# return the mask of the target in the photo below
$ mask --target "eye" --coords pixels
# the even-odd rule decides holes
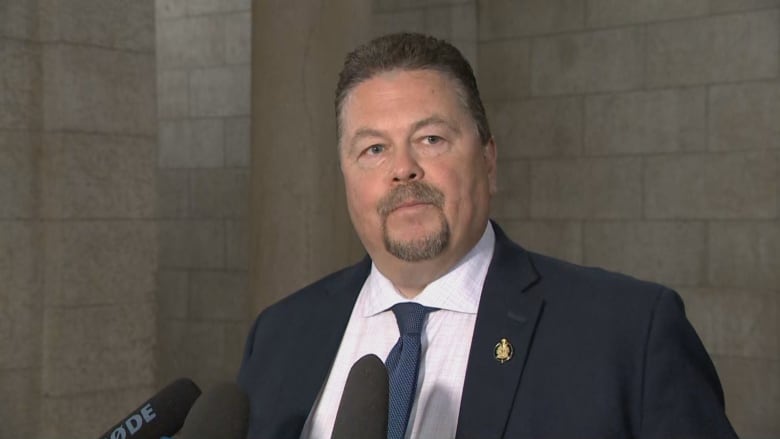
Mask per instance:
[[[434,135],[427,135],[429,136],[425,136],[424,141],[429,144],[435,144],[439,143],[444,140],[443,139],[442,137]]]
[[[377,155],[382,153],[385,149],[384,145],[379,144],[375,144],[370,146],[365,150],[367,154],[372,155]]]

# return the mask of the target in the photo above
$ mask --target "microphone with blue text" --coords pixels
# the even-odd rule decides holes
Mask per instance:
[[[370,354],[359,359],[352,367],[348,376],[333,428],[331,439],[386,439],[388,422],[389,386],[388,372],[383,362],[376,355]]]
[[[192,381],[186,378],[180,378],[171,383],[141,405],[120,422],[99,437],[101,439],[159,439],[165,436],[172,436],[180,430],[189,411],[201,393],[197,385]]]
[[[246,439],[248,430],[249,404],[248,397],[235,383],[222,383],[210,389],[202,395],[194,405],[178,435],[176,439]]]

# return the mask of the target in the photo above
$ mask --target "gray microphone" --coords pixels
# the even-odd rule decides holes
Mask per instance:
[[[389,381],[387,369],[382,361],[376,355],[370,354],[359,359],[352,367],[349,373],[336,417],[331,439],[387,439],[389,392]]]
[[[208,390],[197,400],[187,416],[177,438],[182,439],[246,439],[248,430],[249,402],[245,393],[235,383],[221,383]]]
[[[158,439],[162,436],[174,435],[181,428],[187,414],[199,396],[201,392],[197,385],[186,377],[174,381],[164,388],[151,398],[142,404],[116,425],[100,436],[101,439]]]

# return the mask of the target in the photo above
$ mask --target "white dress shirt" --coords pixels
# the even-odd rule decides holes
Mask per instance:
[[[490,222],[477,245],[450,271],[424,288],[422,292],[410,301],[440,309],[429,314],[421,338],[421,361],[415,400],[405,438],[451,438],[455,436],[465,375],[481,292],[494,249],[495,235]],[[304,426],[301,439],[330,439],[347,376],[353,364],[363,356],[372,353],[385,360],[399,337],[399,330],[391,307],[397,303],[408,301],[374,265],[362,288],[353,310],[328,378],[315,403]]]

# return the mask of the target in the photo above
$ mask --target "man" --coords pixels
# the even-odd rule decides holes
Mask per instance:
[[[488,217],[490,199],[496,188],[496,149],[470,66],[452,45],[418,34],[395,34],[376,39],[348,54],[336,92],[340,160],[351,220],[369,256],[363,261],[312,284],[262,312],[248,338],[238,381],[252,399],[250,438],[329,438],[349,368],[362,356],[372,352],[387,362],[391,375],[390,437],[424,438],[736,438],[724,414],[722,390],[712,363],[686,318],[679,297],[667,288],[596,269],[580,267],[529,252],[510,241]],[[410,314],[419,320],[416,332],[402,329]],[[410,373],[414,380],[398,378]]]

